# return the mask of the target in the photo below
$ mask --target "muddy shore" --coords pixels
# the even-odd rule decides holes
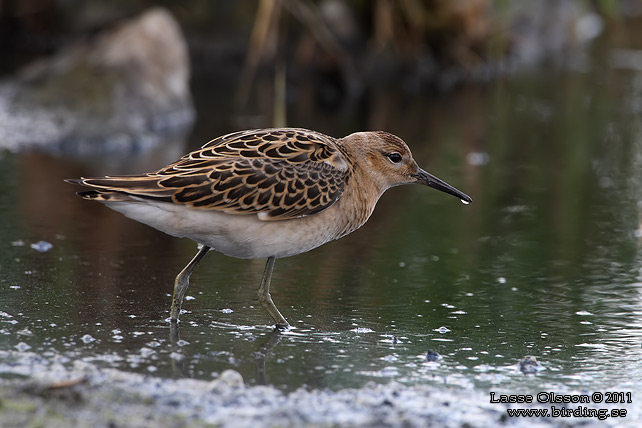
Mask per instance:
[[[542,405],[513,405],[490,402],[488,394],[480,391],[427,385],[406,386],[394,382],[385,385],[368,384],[361,388],[335,391],[299,389],[286,394],[271,386],[246,386],[239,372],[227,370],[211,381],[188,379],[170,379],[126,372],[79,361],[68,365],[29,352],[0,351],[0,426],[7,428],[18,427],[195,427],[206,426],[229,427],[333,427],[338,426],[361,427],[468,427],[503,426],[516,427],[585,426],[640,426],[640,412],[631,407],[626,418],[600,420],[596,418],[511,418],[507,416],[507,408],[547,408]]]

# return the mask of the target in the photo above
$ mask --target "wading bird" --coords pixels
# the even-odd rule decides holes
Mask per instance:
[[[241,131],[219,137],[158,171],[137,175],[72,179],[68,182],[86,186],[91,189],[77,193],[84,198],[101,202],[126,216],[174,236],[189,238],[201,244],[197,254],[176,277],[170,315],[171,322],[177,322],[190,276],[207,252],[212,249],[232,257],[248,259],[268,259],[258,293],[259,300],[281,330],[290,326],[273,302],[270,293],[270,285],[275,259],[299,254],[346,235],[361,227],[371,215],[380,196],[389,188],[402,184],[419,183],[453,195],[467,203],[473,201],[470,197],[420,168],[414,160],[408,147],[399,137],[385,132],[360,132],[338,139],[310,130],[294,128],[278,128]]]

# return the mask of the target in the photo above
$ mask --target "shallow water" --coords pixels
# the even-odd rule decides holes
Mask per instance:
[[[249,384],[272,384],[287,391],[300,387],[333,389],[364,386],[368,381],[443,385],[506,392],[640,390],[638,379],[642,378],[642,260],[641,253],[642,71],[617,68],[606,54],[520,73],[485,86],[463,88],[445,97],[412,97],[395,90],[371,95],[365,105],[350,106],[341,111],[314,108],[303,86],[296,90],[288,123],[340,136],[360,129],[384,129],[404,137],[422,167],[474,197],[468,206],[449,196],[420,186],[397,187],[385,194],[368,224],[348,237],[299,256],[277,261],[272,284],[273,299],[294,328],[283,334],[273,332],[270,318],[255,300],[265,261],[238,260],[210,253],[193,276],[179,332],[170,330],[167,320],[174,276],[197,250],[193,242],[171,238],[94,203],[81,200],[63,179],[83,175],[135,172],[156,168],[176,157],[176,147],[130,158],[66,159],[34,153],[0,154],[0,237],[0,348],[33,351],[66,364],[81,359],[101,365],[160,376],[210,379],[229,367],[238,370]],[[270,112],[257,107],[259,116],[239,116],[205,100],[211,88],[196,84],[200,119],[184,150],[201,145],[214,136],[267,121]],[[535,374],[523,374],[516,363],[531,354],[543,365]],[[428,349],[442,355],[438,361],[426,361]]]

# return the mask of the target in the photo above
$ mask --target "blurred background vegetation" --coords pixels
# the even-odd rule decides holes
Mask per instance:
[[[243,91],[238,95],[243,99],[257,73],[271,72],[281,64],[287,66],[288,80],[311,77],[319,80],[324,89],[320,95],[331,103],[335,98],[358,95],[366,86],[395,82],[410,91],[447,89],[464,80],[484,80],[519,65],[566,53],[601,34],[617,34],[623,21],[637,19],[642,12],[642,4],[634,0],[567,0],[563,1],[491,0],[270,0],[248,1],[216,0],[188,0],[179,2],[142,0],[129,1],[17,0],[0,0],[0,73],[7,74],[36,58],[56,51],[78,38],[86,37],[120,20],[140,13],[153,6],[164,6],[176,17],[186,34],[194,73],[238,73]]]

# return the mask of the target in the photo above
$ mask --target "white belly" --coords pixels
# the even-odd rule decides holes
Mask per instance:
[[[274,221],[261,221],[254,215],[236,215],[208,210],[200,210],[164,202],[143,201],[139,202],[107,202],[106,205],[130,218],[148,225],[173,236],[189,238],[231,257],[250,259],[261,259],[273,256],[278,258],[291,256],[305,252],[337,238],[345,228],[345,223],[335,218],[332,212],[336,205],[321,213],[303,218]]]

